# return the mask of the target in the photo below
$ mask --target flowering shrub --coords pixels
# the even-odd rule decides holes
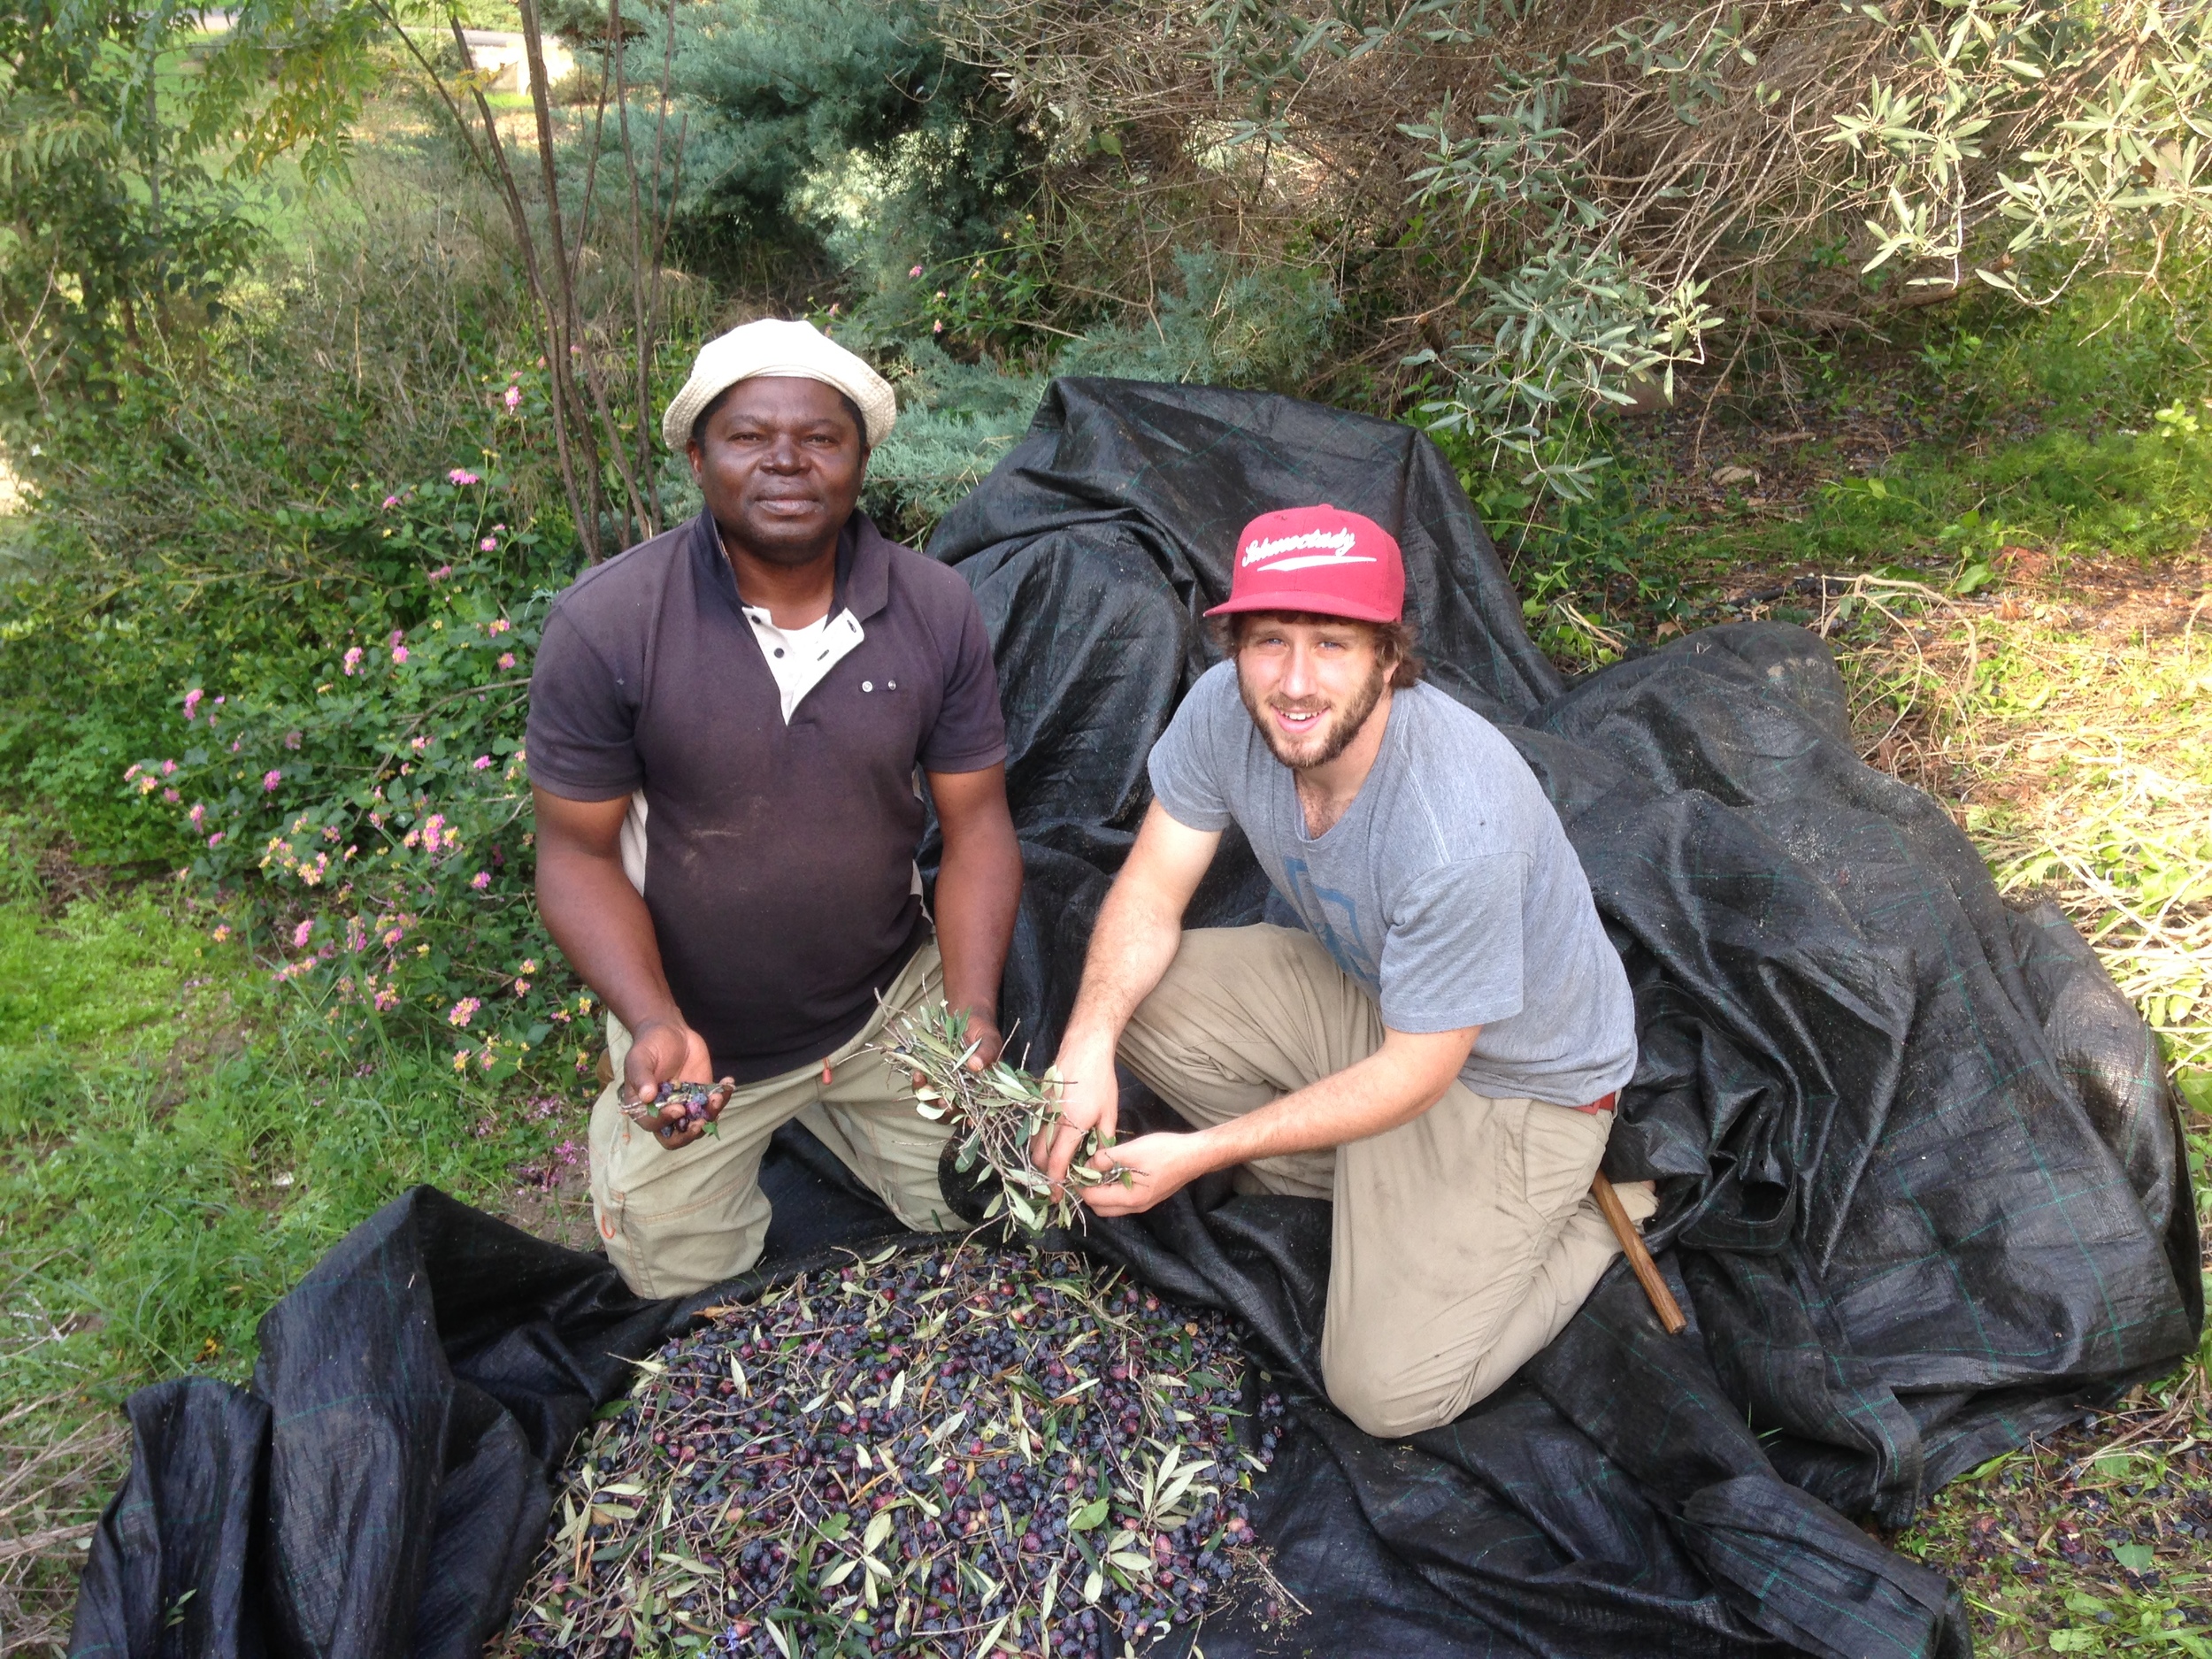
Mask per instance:
[[[283,959],[276,977],[312,995],[340,1039],[388,1023],[435,1028],[455,1042],[453,1064],[494,1081],[543,1058],[583,1070],[593,999],[579,992],[540,924],[532,896],[534,838],[522,741],[530,660],[550,590],[511,597],[513,543],[535,538],[493,519],[497,484],[456,467],[442,480],[383,498],[390,537],[420,549],[419,622],[331,649],[326,676],[303,692],[245,697],[196,685],[181,695],[175,752],[133,763],[123,780],[145,804],[175,814],[193,843],[192,874],[242,898],[262,936]]]

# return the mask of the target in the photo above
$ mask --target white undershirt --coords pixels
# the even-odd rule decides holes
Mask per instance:
[[[862,638],[861,628],[848,609],[796,629],[779,628],[764,607],[741,607],[780,691],[782,716],[787,725],[803,699]]]

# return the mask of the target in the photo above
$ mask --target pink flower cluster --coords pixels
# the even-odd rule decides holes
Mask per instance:
[[[441,852],[457,852],[461,846],[461,837],[449,827],[447,820],[442,813],[431,813],[419,829],[409,831],[403,843],[411,848],[419,845],[423,851],[434,856]]]
[[[476,485],[481,481],[479,476],[462,468],[457,467],[450,470],[448,476],[450,483],[457,487],[465,487]]]

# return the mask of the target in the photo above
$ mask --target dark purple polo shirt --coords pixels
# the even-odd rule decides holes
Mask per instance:
[[[589,570],[554,603],[534,666],[526,749],[532,782],[562,798],[601,802],[642,791],[647,806],[644,894],[676,1003],[709,1046],[717,1071],[751,1082],[822,1058],[856,1033],[929,930],[910,879],[926,819],[915,772],[963,772],[998,764],[1007,751],[990,645],[972,591],[956,572],[887,539],[859,512],[840,536],[831,618],[849,609],[863,636],[783,720],[779,689],[742,611],[733,577],[708,515]]]

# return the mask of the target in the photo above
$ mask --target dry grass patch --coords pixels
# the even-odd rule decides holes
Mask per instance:
[[[1909,584],[1861,577],[1825,599],[1818,626],[1847,646],[1841,658],[1855,693],[1855,720],[1868,760],[1945,801],[1985,853],[2002,891],[2053,897],[2093,943],[2118,982],[2163,1038],[2197,1104],[2212,1102],[2212,550],[2149,566],[2107,561],[2059,566],[2021,549],[2005,561],[2015,575],[1989,598],[1963,602]]]

